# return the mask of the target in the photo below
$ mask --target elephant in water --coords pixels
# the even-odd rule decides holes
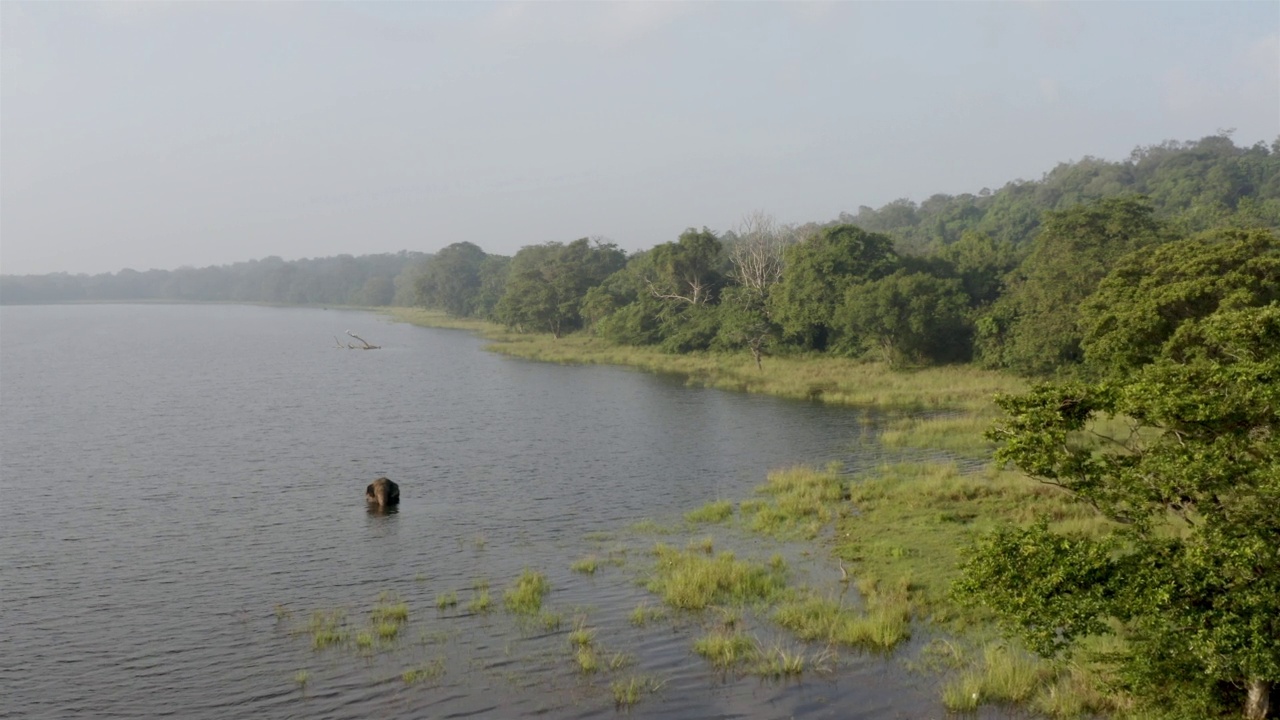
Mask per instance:
[[[397,484],[385,477],[380,477],[366,487],[366,500],[369,504],[384,508],[399,505],[399,489]]]

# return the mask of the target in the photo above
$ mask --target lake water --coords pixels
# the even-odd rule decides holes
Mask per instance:
[[[627,619],[637,604],[659,602],[638,583],[655,540],[682,544],[684,535],[656,536],[635,525],[646,518],[667,526],[710,499],[746,499],[771,467],[841,460],[853,471],[883,460],[859,412],[685,386],[678,380],[615,368],[541,364],[497,356],[469,334],[395,324],[365,313],[228,306],[84,305],[0,308],[0,717],[233,718],[614,717],[613,681],[641,675],[660,687],[629,710],[636,717],[731,718],[914,718],[943,716],[935,678],[905,670],[900,657],[841,652],[833,671],[783,683],[718,672],[690,651],[706,617],[676,615],[637,629]],[[314,611],[344,610],[355,628],[385,591],[407,602],[411,617],[394,641],[364,652],[348,647],[314,650],[303,627]],[[522,624],[501,609],[501,592],[527,567],[544,572],[553,587],[544,606],[565,619],[558,629]],[[567,639],[575,617],[584,617],[604,652],[629,655],[628,667],[581,675]],[[364,486],[382,474],[400,483],[403,502],[395,514],[371,514],[363,501]],[[746,557],[768,557],[777,547],[715,527],[716,543]],[[813,583],[835,575],[827,559],[783,548]],[[581,556],[611,554],[626,561],[584,576],[568,567]],[[496,611],[473,614],[465,606],[483,581],[492,587]],[[374,352],[337,349],[348,328],[383,348]],[[423,682],[405,683],[405,669],[433,668]],[[437,611],[436,598],[456,591],[460,605]]]

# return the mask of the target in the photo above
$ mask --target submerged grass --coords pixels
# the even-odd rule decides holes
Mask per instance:
[[[543,598],[550,592],[550,584],[546,577],[543,573],[526,568],[517,579],[514,585],[504,592],[504,605],[509,612],[522,615],[537,615],[541,610]]]
[[[889,650],[910,637],[910,605],[904,596],[870,595],[867,609],[861,611],[848,607],[840,600],[809,594],[781,603],[773,614],[773,620],[803,640],[824,642],[830,645],[843,645],[875,650]]]
[[[785,573],[767,565],[739,560],[731,552],[723,552],[713,558],[697,552],[682,551],[659,542],[653,550],[656,560],[646,587],[661,597],[664,603],[677,609],[700,610],[714,604],[743,604],[773,600],[785,590]]]
[[[446,670],[445,659],[442,657],[437,657],[417,667],[407,670],[402,673],[402,679],[405,683],[411,685],[430,680],[435,680],[442,676]]]
[[[635,675],[622,679],[616,680],[611,683],[611,689],[616,705],[619,709],[626,709],[638,703],[644,695],[659,691],[663,683],[649,676]]]
[[[598,558],[594,555],[589,555],[574,561],[569,568],[574,572],[591,575],[597,571],[598,567]]]

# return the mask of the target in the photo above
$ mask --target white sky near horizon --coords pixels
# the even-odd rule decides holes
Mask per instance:
[[[1058,163],[1090,156],[1123,160],[1137,145],[1195,139],[1232,127],[1237,145],[1280,138],[1280,2],[979,3],[975,2],[809,3],[165,2],[81,3],[0,1],[0,273],[17,274],[206,266],[277,255],[286,259],[410,250],[433,252],[453,242],[471,241],[491,253],[512,254],[525,245],[600,235],[633,252],[676,238],[686,226],[731,230],[749,211],[764,210],[783,222],[822,221],[894,200],[993,189],[1017,178],[1038,178]]]

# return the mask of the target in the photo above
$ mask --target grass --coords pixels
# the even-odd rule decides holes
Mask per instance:
[[[766,650],[762,649],[758,651],[757,659],[752,668],[752,673],[766,678],[777,679],[800,676],[806,668],[807,658],[803,651],[791,649],[780,646],[774,646]],[[816,664],[821,668],[826,666],[820,660]]]
[[[684,552],[659,542],[652,551],[656,558],[652,573],[646,585],[649,590],[659,595],[666,604],[677,609],[700,610],[714,604],[742,604],[771,601],[785,590],[785,573],[763,564],[737,560],[731,552],[723,552],[713,557],[689,551]]]
[[[699,539],[690,541],[686,548],[691,551],[700,552],[707,555],[713,554],[714,550],[714,539],[711,537],[706,537]]]
[[[312,614],[307,629],[312,638],[312,647],[316,650],[320,650],[345,643],[348,634],[344,628],[345,612],[341,610],[333,610],[331,611],[317,611]]]
[[[708,503],[700,508],[696,509],[685,514],[685,520],[691,523],[721,523],[732,517],[734,508],[732,502],[721,500],[716,500]]]
[[[522,615],[537,615],[541,610],[543,598],[550,592],[550,584],[543,573],[531,570],[526,568],[517,579],[515,584],[504,592],[504,605],[509,612]]]
[[[633,676],[627,678],[616,680],[611,683],[611,689],[615,702],[616,707],[620,709],[626,709],[638,703],[644,695],[658,691],[663,684],[648,676]]]
[[[610,655],[607,661],[607,665],[610,671],[616,671],[629,666],[635,663],[635,658],[632,654],[623,652],[617,652]]]
[[[760,655],[759,643],[756,638],[735,630],[717,629],[695,640],[693,648],[696,653],[711,662],[716,668],[725,669],[756,661]]]
[[[309,682],[311,678],[311,674],[307,669],[303,669],[296,672],[294,676],[294,680],[297,685],[304,688]]]
[[[538,615],[537,622],[545,631],[552,632],[557,630],[563,625],[563,616],[559,613],[544,611]]]
[[[407,670],[402,673],[402,679],[405,683],[411,685],[430,680],[435,680],[442,676],[446,670],[445,661],[443,657],[438,657],[417,667]]]
[[[666,613],[662,608],[649,606],[646,602],[641,602],[629,615],[629,620],[632,625],[638,627],[643,627],[651,622],[658,621],[665,618]]]
[[[569,633],[568,638],[571,645],[577,647],[589,646],[593,643],[597,630],[586,626],[586,618],[580,616],[575,618],[574,629]]]
[[[585,574],[592,575],[598,570],[598,558],[594,555],[589,555],[573,562],[570,567],[571,571]]]
[[[687,384],[841,405],[872,406],[916,411],[933,410],[976,410],[988,407],[993,394],[1017,392],[1026,389],[1026,382],[1007,375],[970,366],[947,366],[908,371],[892,369],[886,364],[848,358],[804,355],[770,357],[759,370],[748,352],[720,353],[665,354],[654,348],[615,345],[581,332],[556,339],[547,334],[519,334],[492,323],[451,318],[442,313],[408,308],[389,308],[385,312],[397,320],[425,326],[464,329],[481,334],[491,341],[490,350],[527,359],[561,363],[625,365],[647,371],[685,376]]]
[[[798,598],[782,602],[773,613],[773,620],[803,640],[858,647],[874,650],[889,650],[910,637],[910,604],[901,596],[891,599],[875,595],[864,612],[856,610],[835,599],[806,594]]]
[[[674,527],[660,524],[649,518],[645,518],[633,523],[630,527],[631,531],[640,534],[665,535],[675,534],[676,530]]]
[[[575,654],[575,660],[578,666],[579,670],[582,674],[591,674],[597,672],[599,668],[599,659],[592,645],[588,644],[578,645]]]
[[[459,602],[457,591],[450,591],[436,596],[435,603],[438,610],[443,610],[457,606]]]
[[[466,609],[473,614],[483,614],[492,611],[492,601],[489,590],[487,586],[478,587],[474,591],[473,597],[467,604]]]
[[[754,502],[745,502],[740,505],[740,512],[747,527],[755,532],[778,538],[800,536],[813,539],[822,528],[833,520],[845,494],[844,486],[839,474],[840,465],[834,464],[821,471],[808,466],[799,466],[770,472],[766,484],[757,489],[757,494],[765,497]]]

